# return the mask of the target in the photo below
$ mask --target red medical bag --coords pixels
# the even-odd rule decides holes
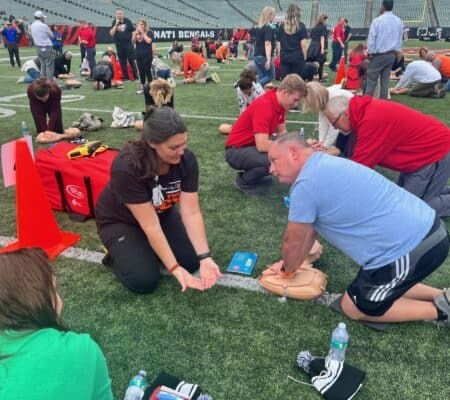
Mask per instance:
[[[35,155],[35,163],[52,208],[56,210],[69,212],[72,218],[79,221],[83,221],[90,217],[95,217],[94,211],[96,202],[103,189],[109,181],[111,165],[119,151],[109,149],[92,157],[83,157],[71,160],[67,157],[67,153],[78,145],[65,142],[61,142],[49,148],[38,150]]]

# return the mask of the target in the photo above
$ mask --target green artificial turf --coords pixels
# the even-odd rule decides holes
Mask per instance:
[[[107,269],[100,265],[60,258],[55,263],[58,286],[65,303],[63,317],[69,328],[79,332],[89,332],[101,346],[108,361],[115,398],[122,398],[129,379],[140,369],[145,369],[152,378],[163,370],[188,381],[198,383],[217,400],[284,399],[320,399],[312,388],[288,381],[287,374],[304,381],[307,377],[294,366],[297,353],[303,349],[317,355],[326,355],[331,329],[344,318],[321,305],[290,300],[283,304],[273,296],[217,286],[204,293],[189,291],[181,294],[175,280],[164,276],[156,292],[150,295],[136,295],[124,289]],[[254,277],[268,264],[279,259],[281,238],[287,221],[287,211],[282,201],[289,188],[276,184],[264,198],[247,198],[233,186],[235,174],[224,161],[224,137],[217,133],[218,124],[226,121],[186,117],[189,133],[189,146],[198,157],[200,168],[200,196],[212,253],[223,271],[236,250],[255,251],[259,257]],[[367,380],[358,399],[449,399],[448,362],[450,345],[448,330],[437,330],[434,325],[425,323],[398,324],[381,333],[347,319],[350,339],[347,361],[367,372]],[[105,119],[104,130],[86,135],[91,139],[99,139],[113,147],[119,147],[125,141],[138,136],[134,129],[110,129],[111,113],[94,110],[111,110],[117,105],[127,111],[142,111],[144,103],[142,95],[135,94],[138,83],[127,83],[125,89],[94,92],[86,83],[79,89],[62,93],[86,96],[83,100],[63,104],[63,118],[66,127],[83,113],[70,107],[89,110]],[[175,108],[182,114],[234,118],[238,112],[233,84],[245,62],[235,62],[215,69],[225,85],[178,85],[175,92]],[[337,250],[324,243],[324,254],[316,265],[329,275],[329,292],[343,292],[356,273],[357,266]],[[15,109],[16,115],[0,119],[1,143],[19,138],[21,120],[26,121],[32,131],[34,127],[30,112],[26,107],[27,99],[23,97],[8,101],[0,99],[0,108]],[[101,243],[96,235],[94,222],[75,223],[65,213],[56,213],[61,228],[82,234],[79,246],[101,252]],[[450,97],[440,100],[402,97],[394,99],[450,123]],[[15,216],[14,188],[2,188],[0,192],[1,236],[15,236]],[[21,74],[4,60],[0,64],[0,98],[25,93],[26,86],[14,83]],[[441,287],[450,285],[449,261],[427,279],[428,283]],[[289,113],[287,120],[315,121],[317,116]],[[21,55],[35,55],[35,49],[21,49]],[[422,46],[424,42],[408,41],[408,47]],[[448,47],[443,43],[426,43],[430,47]],[[300,124],[288,124],[288,130],[299,130]],[[379,170],[391,179],[395,179],[395,173]],[[307,135],[312,135],[312,125],[304,125]],[[75,70],[79,62],[78,54],[72,64]],[[0,58],[7,58],[6,50],[1,49]],[[360,207],[349,199],[349,206]],[[219,67],[212,59],[211,67]],[[104,46],[98,46],[98,55]]]

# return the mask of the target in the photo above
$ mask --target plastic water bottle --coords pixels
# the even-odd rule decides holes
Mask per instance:
[[[345,361],[345,355],[347,347],[348,347],[349,335],[347,331],[345,323],[342,322],[333,330],[330,343],[330,349],[329,354],[330,358],[339,361]]]
[[[22,134],[24,138],[31,135],[30,134],[30,133],[27,125],[25,121],[22,121],[21,126]]]
[[[305,140],[305,131],[303,127],[301,127],[299,134],[302,139]]]
[[[139,374],[133,377],[130,381],[127,389],[125,395],[124,400],[142,400],[145,390],[148,385],[147,383],[146,376],[147,375],[145,371],[139,371]]]

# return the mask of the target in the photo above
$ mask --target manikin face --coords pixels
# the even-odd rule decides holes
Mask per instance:
[[[172,136],[164,142],[159,144],[149,143],[149,146],[155,150],[160,161],[167,164],[174,165],[179,164],[187,146],[187,132],[182,133],[178,133]]]

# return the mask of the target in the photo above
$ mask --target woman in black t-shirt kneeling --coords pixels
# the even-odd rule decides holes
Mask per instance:
[[[110,181],[100,196],[96,208],[97,227],[101,239],[108,251],[103,262],[110,267],[121,282],[130,290],[141,293],[149,293],[155,289],[160,278],[160,267],[165,267],[179,282],[183,291],[189,288],[204,290],[214,286],[221,273],[210,254],[198,197],[198,167],[195,155],[186,148],[187,140],[187,129],[181,116],[168,106],[157,108],[151,108],[145,118],[143,131],[140,140],[128,142],[119,153],[112,165]],[[200,277],[196,278],[191,273],[200,268]]]

